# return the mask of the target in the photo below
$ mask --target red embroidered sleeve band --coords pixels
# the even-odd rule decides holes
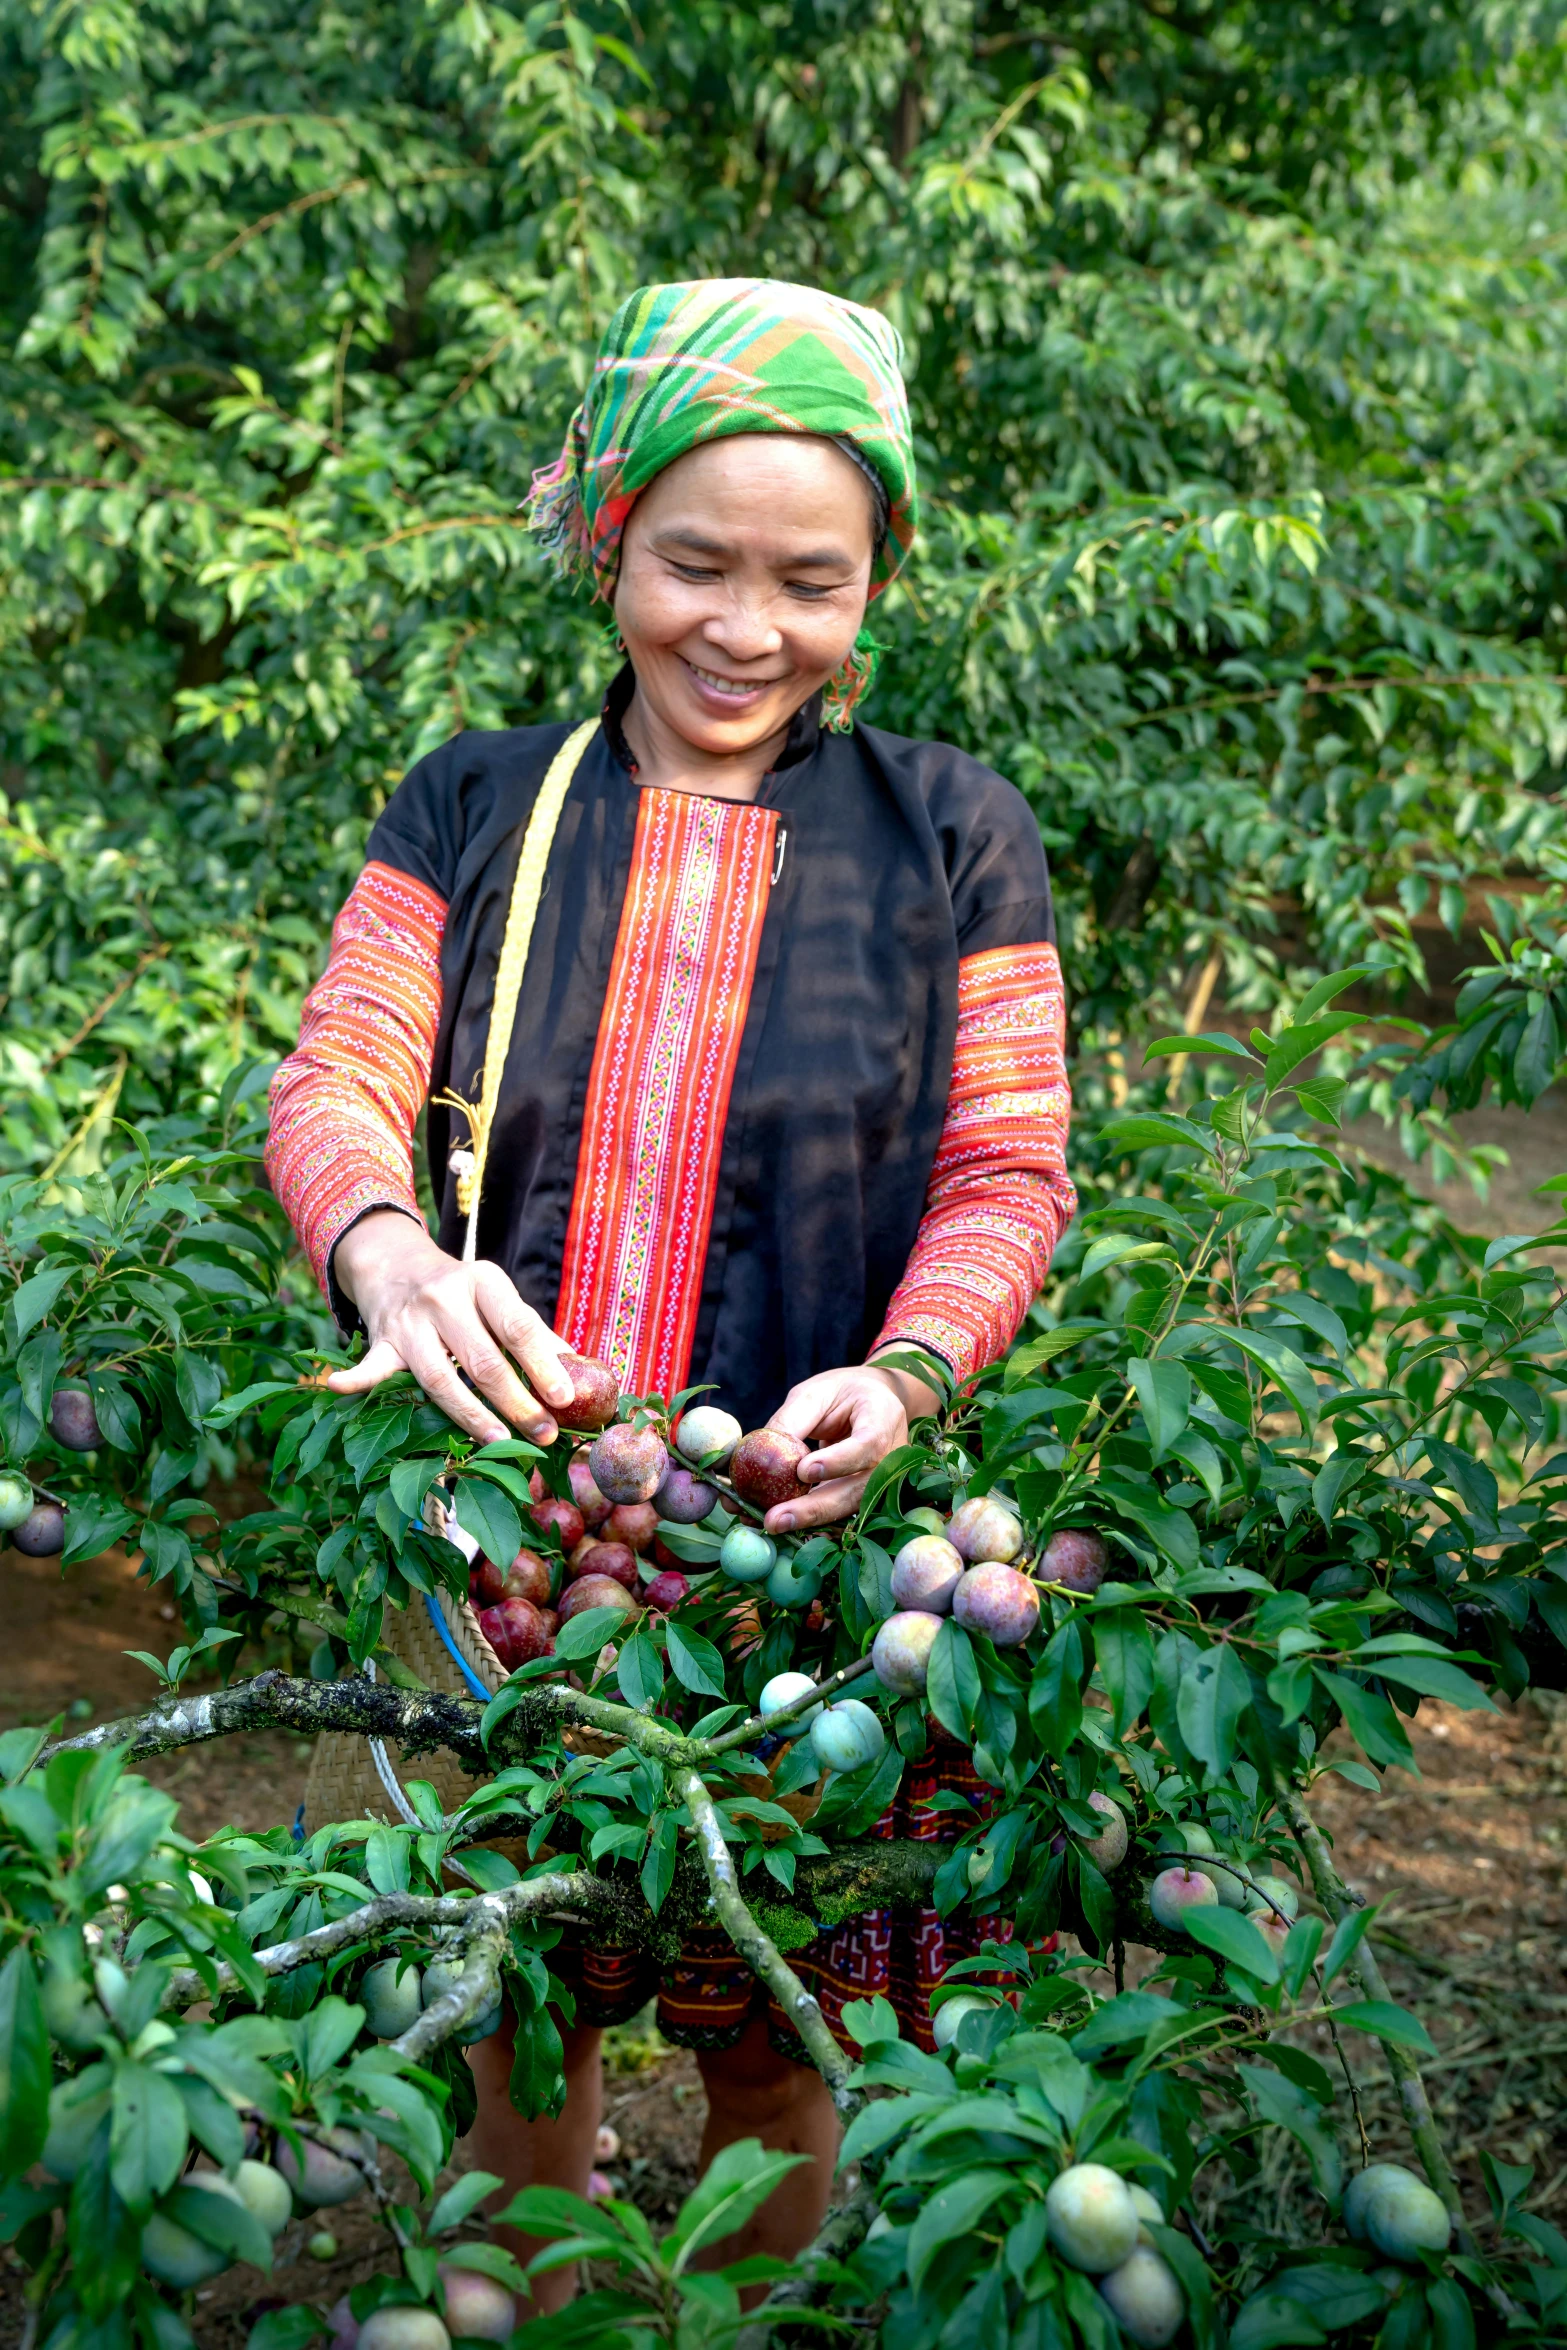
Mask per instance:
[[[332,1249],[345,1230],[371,1207],[394,1206],[422,1219],[413,1182],[413,1133],[427,1094],[441,1003],[440,948],[448,908],[437,894],[395,867],[368,863],[336,921],[327,969],[305,1001],[298,1049],[281,1063],[272,1084],[267,1173],[326,1290]]]
[[[899,1343],[927,1349],[944,1358],[960,1381],[1000,1357],[1044,1281],[1055,1245],[1076,1211],[1076,1194],[1064,1166],[1071,1096],[1064,1064],[1064,991],[1058,956],[1053,945],[989,950],[963,959],[959,972],[959,1020],[946,1118],[915,1245],[872,1352]]]

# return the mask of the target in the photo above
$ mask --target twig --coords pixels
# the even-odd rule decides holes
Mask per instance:
[[[808,1992],[749,1910],[740,1893],[731,1855],[710,1793],[698,1772],[687,1766],[671,1773],[672,1790],[687,1807],[715,1909],[733,1944],[757,1976],[768,1987],[795,2028],[827,2086],[840,2117],[846,2124],[865,2102],[862,2093],[847,2086],[851,2066],[826,2025],[818,2000]]]
[[[689,1741],[693,1755],[711,1758],[750,1744],[761,1735],[780,1732],[814,1706],[825,1701],[872,1669],[872,1659],[867,1655],[840,1670],[815,1687],[768,1716],[754,1715],[716,1738]]]

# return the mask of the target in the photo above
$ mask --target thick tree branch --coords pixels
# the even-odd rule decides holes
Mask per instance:
[[[847,2086],[851,2066],[826,2025],[819,2003],[806,1989],[747,1906],[740,1892],[730,1852],[708,1788],[694,1769],[682,1768],[672,1774],[672,1790],[687,1807],[712,1895],[713,1906],[730,1939],[756,1975],[769,1988],[804,2043],[812,2061],[827,2084],[840,2117],[847,2123],[865,2102],[861,2094]]]

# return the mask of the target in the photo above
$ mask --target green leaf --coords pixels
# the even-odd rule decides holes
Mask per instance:
[[[49,2039],[32,1959],[25,1946],[18,1943],[0,1970],[0,2175],[18,2177],[38,2159],[48,2132],[51,2070]]]
[[[684,2201],[661,2247],[661,2256],[677,2274],[685,2270],[696,2255],[739,2231],[789,2173],[809,2158],[768,2151],[757,2138],[732,2142],[715,2156],[695,2189]]]
[[[616,1670],[618,1686],[627,1704],[644,1713],[650,1712],[658,1703],[664,1688],[663,1662],[653,1641],[644,1629],[640,1628],[620,1649]]]
[[[928,1658],[926,1693],[928,1708],[949,1733],[966,1744],[972,1741],[975,1716],[983,1688],[971,1638],[964,1628],[949,1618],[943,1618]]]
[[[1133,1155],[1147,1149],[1177,1147],[1192,1148],[1210,1157],[1214,1152],[1213,1135],[1187,1118],[1165,1113],[1145,1113],[1109,1119],[1101,1130],[1101,1140],[1111,1150]]]
[[[1119,1739],[1145,1708],[1154,1686],[1154,1656],[1152,1635],[1140,1609],[1118,1608],[1100,1612],[1093,1618],[1093,1633],[1098,1669],[1112,1703],[1112,1732]]]
[[[1177,1698],[1177,1716],[1181,1735],[1193,1756],[1220,1776],[1228,1772],[1234,1756],[1239,1724],[1252,1703],[1252,1685],[1246,1669],[1234,1647],[1227,1644],[1206,1650],[1181,1677]]]
[[[1140,1402],[1155,1464],[1163,1459],[1186,1426],[1190,1416],[1192,1384],[1191,1375],[1182,1362],[1133,1358],[1126,1363],[1127,1374]]]
[[[523,1544],[520,1517],[510,1498],[486,1477],[462,1477],[457,1481],[453,1506],[457,1522],[479,1545],[486,1558],[507,1569]]]
[[[671,1618],[667,1627],[669,1665],[679,1681],[689,1690],[723,1699],[726,1694],[723,1659],[715,1645],[705,1637],[680,1625]]]
[[[1279,1963],[1272,1949],[1249,1916],[1235,1910],[1214,1906],[1193,1908],[1186,1913],[1184,1924],[1193,1940],[1264,1985],[1279,1981]]]
[[[313,2304],[295,2303],[283,2308],[268,2310],[259,2318],[247,2336],[246,2350],[305,2350],[305,2346],[331,2331],[329,2319]]]
[[[1455,1663],[1425,1655],[1378,1656],[1369,1667],[1379,1676],[1425,1695],[1444,1700],[1463,1710],[1498,1710],[1493,1701],[1471,1674]]]
[[[171,2187],[183,2168],[188,2142],[188,2123],[185,2107],[171,2079],[144,2063],[123,2062],[115,2072],[111,2132],[111,2172],[114,2188],[131,2210],[143,2213]]]
[[[573,1662],[594,1656],[626,1626],[626,1610],[611,1605],[586,1609],[568,1619],[559,1629],[555,1637],[554,1655],[557,1662]]]
[[[1349,1909],[1336,1926],[1321,1968],[1321,1979],[1324,1990],[1329,1987],[1349,1962],[1376,1915],[1374,1907]]]
[[[1391,2002],[1367,1999],[1347,2003],[1335,2009],[1335,2019],[1338,2024],[1411,2049],[1420,2054],[1434,2057],[1439,2052],[1422,2022],[1409,2011]]]
[[[1051,1637],[1032,1674],[1029,1689],[1029,1711],[1034,1730],[1046,1754],[1062,1758],[1076,1735],[1082,1716],[1082,1688],[1086,1674],[1082,1632],[1075,1617],[1070,1617]]]
[[[1148,1061],[1179,1055],[1217,1054],[1250,1062],[1256,1058],[1240,1040],[1224,1032],[1202,1032],[1161,1038],[1145,1048],[1143,1058]]]
[[[72,1497],[66,1513],[65,1528],[66,1540],[61,1556],[62,1567],[84,1563],[95,1559],[122,1541],[136,1523],[133,1513],[117,1502],[90,1493]]]
[[[942,2186],[928,2199],[912,2223],[908,2243],[908,2272],[910,2283],[918,2288],[939,2251],[956,2238],[969,2235],[989,2209],[1013,2184],[1008,2172],[976,2168]]]
[[[1327,1690],[1341,1710],[1348,1729],[1373,1763],[1404,1768],[1418,1776],[1412,1747],[1391,1705],[1380,1693],[1368,1690],[1347,1675],[1317,1665],[1312,1668],[1319,1684]]]
[[[28,1333],[52,1308],[59,1294],[78,1267],[70,1262],[44,1269],[21,1283],[11,1296],[6,1311],[6,1318],[10,1325],[11,1344],[19,1346]]]
[[[1270,1090],[1279,1086],[1301,1062],[1349,1029],[1362,1024],[1366,1016],[1349,1013],[1336,1013],[1317,1019],[1302,1021],[1284,1029],[1275,1039],[1266,1059],[1264,1074],[1265,1083]]]
[[[1343,2164],[1329,2118],[1296,2081],[1270,2066],[1243,2064],[1238,2069],[1260,2118],[1286,2130],[1306,2152],[1318,2191],[1330,2204],[1337,2201],[1343,2185]]]

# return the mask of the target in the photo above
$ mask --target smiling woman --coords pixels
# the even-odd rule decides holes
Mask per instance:
[[[537,480],[532,513],[553,555],[612,605],[627,658],[594,725],[461,735],[419,764],[387,805],[274,1096],[269,1168],[345,1327],[367,1332],[364,1357],[331,1384],[353,1393],[405,1366],[460,1424],[487,1440],[513,1427],[548,1439],[569,1394],[560,1348],[601,1357],[624,1390],[665,1396],[701,1382],[749,1428],[767,1423],[811,1444],[798,1494],[767,1512],[772,1534],[843,1518],[946,1377],[968,1378],[1010,1343],[1070,1215],[1062,991],[1040,835],[1018,791],[965,753],[884,733],[855,717],[874,664],[863,615],[906,556],[918,510],[897,337],[883,318],[813,289],[754,280],[644,288],[616,313],[559,461]],[[597,2032],[658,1993],[663,2030],[699,2050],[710,2105],[706,2156],[743,2134],[811,2156],[752,2221],[743,2249],[791,2251],[812,2234],[829,2182],[836,2130],[824,2086],[723,1935],[697,1935],[662,1976],[629,1954],[562,1945],[553,1962],[577,1999],[562,2119],[522,2126],[506,2102],[507,2034],[477,2047],[479,2160],[518,2186],[539,2177],[585,2190],[597,2116]],[[928,2047],[930,1987],[979,1937],[928,1912],[852,1919],[792,1955],[836,2031],[845,1999],[883,1991]],[[558,808],[480,1168],[454,1166],[452,1112],[477,1097],[517,876],[529,874],[539,807]],[[967,1757],[935,1744],[881,1831],[939,1838],[954,1815],[926,1808],[939,1791],[984,1800]],[[418,1219],[412,1134],[426,1102],[439,1234]]]

